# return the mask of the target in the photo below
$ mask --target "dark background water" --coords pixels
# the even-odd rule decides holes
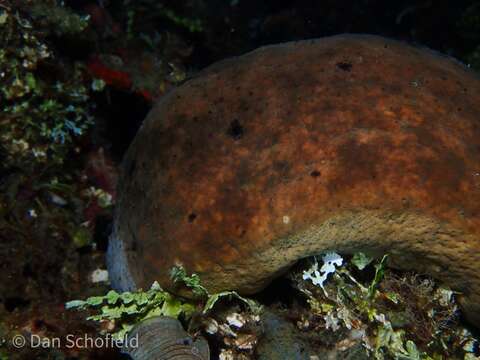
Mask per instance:
[[[200,67],[223,58],[241,54],[262,45],[281,42],[327,36],[342,33],[363,33],[376,34],[421,44],[465,60],[476,49],[480,38],[479,27],[480,2],[470,0],[449,1],[447,0],[405,1],[360,0],[356,1],[334,0],[309,0],[299,1],[277,0],[258,1],[252,0],[212,0],[208,1],[187,1],[183,2],[167,1],[161,2],[183,14],[199,18],[205,25],[205,31],[195,36],[184,33],[195,46],[195,50],[191,60],[191,66]],[[155,24],[168,28],[170,24],[160,21]],[[122,11],[112,1],[112,11]]]
[[[62,17],[52,15],[60,2],[52,0],[18,1],[0,0],[0,9],[7,9],[12,16],[16,13],[33,23],[32,31],[48,46],[54,56],[33,70],[34,76],[51,86],[59,79],[66,82],[73,77],[72,64],[80,65],[82,80],[89,89],[92,78],[105,78],[106,88],[99,92],[89,92],[85,107],[92,115],[93,123],[87,132],[72,141],[61,155],[66,158],[63,164],[52,162],[33,164],[26,160],[6,160],[11,155],[5,143],[0,146],[0,360],[4,351],[1,341],[16,332],[26,331],[60,337],[73,331],[94,333],[99,330],[85,320],[85,314],[69,312],[65,315],[64,301],[105,293],[109,286],[88,282],[92,270],[105,267],[104,256],[111,224],[112,208],[98,209],[80,194],[91,185],[113,194],[118,164],[153,103],[172,87],[180,84],[203,68],[217,61],[242,54],[263,45],[347,33],[376,34],[428,47],[452,56],[480,70],[480,0],[433,0],[411,1],[360,0],[356,1],[326,0],[289,1],[285,0],[188,0],[184,1],[132,0],[68,0],[64,2],[69,12],[91,16],[87,29],[79,34],[59,33],[57,29]],[[118,354],[51,351],[15,351],[7,347],[14,358],[28,359],[39,358],[116,358]],[[26,98],[5,99],[0,91],[0,133],[15,136],[9,124],[16,121],[20,126],[25,119],[5,110],[7,105],[17,105]],[[88,241],[79,243],[75,233],[88,220]],[[64,190],[44,188],[54,177],[66,183]],[[13,58],[18,43],[0,43],[2,49],[12,46]],[[1,89],[10,87],[8,76],[0,79]],[[39,216],[33,219],[25,214],[35,208]],[[36,99],[27,113],[33,113],[41,99]],[[66,202],[52,201],[52,191]],[[45,4],[40,11],[34,4]],[[53,236],[52,223],[58,236]],[[47,90],[45,98],[53,97]],[[35,145],[29,137],[30,146]]]

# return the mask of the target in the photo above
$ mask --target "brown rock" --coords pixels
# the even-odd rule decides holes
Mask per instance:
[[[326,250],[350,253],[361,250],[377,254],[389,252],[393,266],[429,274],[463,293],[464,308],[470,320],[480,325],[480,81],[477,75],[455,60],[430,51],[379,37],[359,35],[342,35],[321,39],[263,47],[249,54],[213,65],[163,98],[150,113],[126,155],[118,197],[118,208],[110,252],[110,267],[114,283],[120,288],[147,287],[155,280],[169,288],[169,268],[181,262],[189,272],[197,272],[210,291],[235,289],[248,294],[259,290],[298,259]]]

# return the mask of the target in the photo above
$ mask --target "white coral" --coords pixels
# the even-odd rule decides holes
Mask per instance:
[[[316,259],[313,265],[307,270],[303,272],[302,278],[305,280],[309,280],[315,285],[320,286],[325,293],[326,294],[324,287],[324,283],[327,279],[328,275],[335,272],[337,267],[341,266],[343,263],[343,258],[338,254],[334,252],[329,252],[331,253],[327,253],[322,257],[323,263],[322,267],[318,271],[318,263]]]

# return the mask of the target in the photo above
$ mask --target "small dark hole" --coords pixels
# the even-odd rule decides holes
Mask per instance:
[[[242,138],[244,134],[244,129],[240,123],[237,119],[236,119],[231,122],[229,127],[227,131],[227,135],[228,135],[234,139],[234,140],[238,140]]]
[[[120,360],[133,360],[133,359],[129,354],[123,353],[119,353],[121,354],[115,354],[116,358]],[[119,351],[118,349],[117,351]]]
[[[291,283],[286,277],[281,277],[272,281],[265,289],[258,293],[254,295],[254,298],[259,301],[259,302],[268,306],[273,304],[278,303],[282,304],[286,306],[290,306],[296,301],[298,301],[298,297],[296,296]]]
[[[340,62],[336,64],[337,68],[339,68],[341,70],[348,72],[350,72],[353,66],[351,63],[345,62]]]
[[[25,277],[29,278],[33,278],[35,274],[30,264],[25,264],[23,268],[23,272],[22,272]]]
[[[44,320],[40,319],[35,319],[33,322],[33,329],[37,331],[45,328],[46,326],[46,324]]]
[[[110,234],[112,230],[112,221],[110,217],[103,215],[98,215],[95,221],[94,232],[94,239],[98,250],[105,252],[108,247],[108,241]]]
[[[9,312],[13,312],[15,309],[27,307],[30,303],[30,301],[26,299],[24,299],[20,297],[8,297],[10,298],[6,298],[4,303],[5,309]]]
[[[194,213],[192,213],[188,215],[188,220],[191,224],[197,217],[198,216]]]
[[[315,170],[311,172],[310,175],[310,176],[314,177],[318,177],[322,174],[317,170]]]
[[[128,170],[128,172],[129,176],[132,176],[136,166],[136,163],[134,159],[130,164]]]
[[[480,355],[480,345],[478,341],[475,341],[473,345],[473,352],[476,356]]]

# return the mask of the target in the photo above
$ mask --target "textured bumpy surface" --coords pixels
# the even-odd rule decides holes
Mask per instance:
[[[471,322],[480,323],[480,81],[476,74],[458,62],[428,50],[375,36],[343,35],[328,38],[263,47],[251,53],[213,65],[162,99],[149,114],[126,156],[118,194],[118,205],[109,257],[113,283],[120,288],[149,287],[154,280],[169,288],[168,270],[176,264],[182,263],[188,271],[198,273],[209,290],[236,289],[244,293],[256,292],[298,259],[326,250],[352,253],[361,250],[376,254],[389,252],[393,266],[429,274],[462,292],[464,308]]]

